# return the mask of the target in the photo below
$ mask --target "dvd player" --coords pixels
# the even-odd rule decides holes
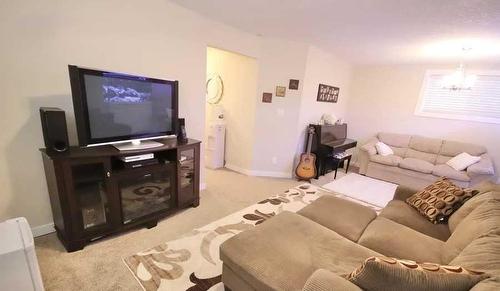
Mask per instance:
[[[136,155],[130,156],[126,156],[120,157],[121,160],[126,163],[131,162],[133,162],[145,160],[152,159],[154,158],[154,154],[153,153],[150,153],[146,154]]]

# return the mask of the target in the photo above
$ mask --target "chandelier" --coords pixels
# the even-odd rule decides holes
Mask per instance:
[[[471,90],[478,76],[471,74],[466,74],[465,67],[461,62],[459,66],[452,74],[444,76],[442,80],[442,88],[443,88],[455,91],[458,90]]]
[[[463,60],[465,56],[471,49],[471,48],[462,47],[462,56],[460,64],[456,70],[452,74],[444,76],[442,80],[442,88],[452,90],[454,91],[459,90],[471,90],[477,78],[477,76],[473,74],[466,74],[465,68]]]

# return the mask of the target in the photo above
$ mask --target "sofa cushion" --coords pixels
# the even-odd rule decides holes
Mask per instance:
[[[434,224],[427,219],[423,216],[416,210],[403,201],[395,200],[391,200],[388,204],[382,211],[379,216],[389,219],[398,223],[406,226],[412,229],[437,239],[444,241],[450,236],[450,230],[446,224]]]
[[[352,241],[357,242],[359,238],[368,224],[377,217],[376,212],[372,209],[351,201],[335,197],[331,195],[324,195],[296,213],[299,214],[336,232]]]
[[[500,200],[487,200],[476,208],[460,222],[448,240],[446,241],[442,259],[446,263],[451,261],[469,244],[474,240],[493,231],[500,231]]]
[[[440,177],[445,177],[461,181],[468,182],[472,179],[467,175],[466,171],[458,171],[446,164],[443,164],[439,165],[435,165],[433,168],[432,174],[433,174]]]
[[[377,136],[379,140],[391,146],[403,148],[407,148],[409,144],[411,136],[409,135],[404,134],[386,133],[380,132]]]
[[[346,279],[327,270],[323,269],[317,269],[306,282],[302,290],[303,291],[333,291],[337,290],[348,291],[362,291],[362,289],[357,286]]]
[[[451,233],[453,232],[462,220],[466,217],[475,209],[480,205],[486,201],[493,199],[500,200],[500,192],[496,192],[490,191],[492,192],[486,192],[480,193],[471,198],[467,201],[450,216],[448,221],[448,225]]]
[[[442,155],[449,156],[453,157],[463,152],[465,152],[471,155],[475,156],[479,156],[485,153],[486,153],[486,148],[483,146],[472,144],[453,141],[449,141],[445,140],[442,145],[441,147],[440,154]]]
[[[436,158],[435,164],[438,165],[443,164],[445,164],[452,158],[454,157],[446,156],[445,156],[438,154]]]
[[[476,270],[482,271],[496,276],[500,276],[500,231],[492,231],[475,239],[460,252],[449,264],[459,265]]]
[[[403,158],[404,156],[405,158],[406,152],[408,149],[409,148],[405,148],[399,147],[391,146],[389,147],[393,150],[394,154],[395,155]]]
[[[408,149],[406,152],[405,157],[408,158],[412,158],[425,161],[430,163],[434,165],[436,161],[437,157],[437,155],[436,154],[423,152],[411,149]]]
[[[349,273],[368,257],[380,255],[374,251],[361,246],[326,228],[298,214],[285,211],[253,228],[242,232],[225,241],[220,248],[220,257],[224,264],[238,275],[256,290],[300,290],[314,271],[321,268],[326,269],[338,275]]]
[[[374,155],[370,156],[370,161],[386,165],[393,166],[398,166],[402,159],[400,156],[394,155],[393,155],[384,156],[376,154],[378,155]]]
[[[423,216],[433,223],[443,223],[447,222],[448,218],[457,208],[461,206],[463,202],[469,199],[478,193],[478,190],[468,189],[463,189],[455,185],[446,178],[440,178],[432,184],[426,187],[421,191],[416,193],[407,199],[406,202],[411,206],[418,210]]]
[[[434,166],[434,165],[424,160],[422,160],[414,158],[405,158],[399,163],[399,167],[402,168],[419,172],[428,174],[432,173]]]
[[[489,278],[484,272],[468,270],[460,266],[444,266],[432,263],[416,263],[415,261],[385,257],[370,257],[360,267],[352,272],[347,279],[365,290],[414,290],[418,291],[431,290],[468,290],[482,280]]]
[[[417,151],[435,154],[439,154],[443,141],[444,140],[438,139],[419,136],[412,136],[409,144],[409,148]]]
[[[467,167],[467,173],[470,175],[493,175],[495,172],[493,165],[493,163],[489,155],[487,154],[482,154],[479,162]]]
[[[454,259],[449,263],[454,265],[457,264],[469,268],[485,272],[496,277],[494,277],[483,281],[476,285],[476,287],[470,290],[500,290],[500,232],[491,232],[474,240]]]
[[[369,162],[366,168],[366,175],[370,177],[418,189],[422,189],[435,181],[440,178],[431,173],[429,174],[418,172],[412,170],[404,169],[400,167],[389,166],[377,163]],[[456,185],[462,187],[468,187],[471,182],[466,182],[449,179]]]
[[[480,194],[490,192],[500,192],[500,184],[496,184],[491,181],[487,181],[484,181],[472,187],[480,192],[478,193]]]
[[[382,217],[378,217],[366,228],[358,243],[368,248],[387,256],[403,258],[424,262],[431,262],[440,263],[442,249],[444,242],[428,236],[409,228],[403,225]]]

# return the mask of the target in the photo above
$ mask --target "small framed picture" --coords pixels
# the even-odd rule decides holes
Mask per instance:
[[[265,103],[272,103],[272,93],[265,93],[267,92],[263,93],[262,102]]]
[[[285,97],[286,89],[286,87],[284,86],[276,86],[276,91],[275,95],[278,97]]]
[[[298,90],[299,84],[299,80],[294,79],[290,79],[289,82],[289,89],[292,90]]]

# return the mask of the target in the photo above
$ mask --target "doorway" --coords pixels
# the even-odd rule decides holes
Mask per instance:
[[[210,168],[226,167],[233,170],[247,174],[251,171],[255,133],[255,118],[257,94],[258,64],[256,59],[236,53],[208,46],[207,51],[207,93],[205,129],[206,134],[205,153],[206,166]]]

